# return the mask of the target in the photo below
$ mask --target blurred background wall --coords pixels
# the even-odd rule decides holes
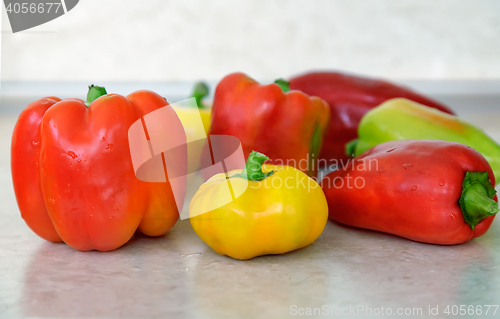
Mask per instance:
[[[2,21],[1,76],[3,81],[188,81],[200,79],[217,80],[230,72],[243,71],[258,79],[271,79],[300,73],[310,69],[337,69],[397,80],[428,79],[438,80],[469,79],[500,79],[500,0],[387,0],[383,1],[363,0],[352,1],[316,0],[159,0],[137,1],[115,0],[80,0],[79,4],[67,14],[44,25],[12,35],[4,8]]]

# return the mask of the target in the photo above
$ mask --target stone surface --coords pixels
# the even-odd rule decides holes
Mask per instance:
[[[139,318],[278,318],[299,317],[291,315],[291,306],[295,305],[299,308],[320,308],[324,306],[341,310],[359,306],[370,308],[374,311],[390,308],[394,315],[398,309],[422,309],[423,315],[395,316],[391,317],[426,318],[430,307],[439,307],[439,315],[431,318],[448,317],[443,313],[447,305],[475,305],[500,304],[500,273],[497,268],[500,261],[500,224],[496,220],[487,234],[463,245],[453,246],[427,245],[380,233],[350,228],[329,222],[320,238],[310,246],[285,255],[260,257],[247,261],[238,261],[215,253],[198,238],[187,221],[180,221],[167,235],[157,238],[137,236],[122,248],[108,253],[76,251],[63,244],[52,244],[44,241],[31,232],[20,217],[12,188],[9,165],[10,136],[16,118],[4,115],[0,119],[0,318],[112,318],[116,317]],[[460,109],[460,114],[482,127],[499,141],[500,110],[471,105]],[[362,318],[371,317],[366,311],[352,317]],[[483,314],[481,318],[493,317],[493,307],[487,317]]]

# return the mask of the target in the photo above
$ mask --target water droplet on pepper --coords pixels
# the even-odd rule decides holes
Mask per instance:
[[[404,165],[403,163],[403,168],[406,170],[410,169],[413,165],[414,164],[409,163],[405,163]]]

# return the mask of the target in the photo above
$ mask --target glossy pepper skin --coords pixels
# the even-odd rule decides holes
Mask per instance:
[[[252,152],[246,165],[245,171],[235,170],[228,173],[229,179],[223,174],[217,174],[204,183],[193,197],[189,208],[191,225],[200,238],[219,254],[226,255],[236,259],[244,260],[263,255],[284,253],[307,246],[317,239],[325,227],[328,217],[328,207],[322,190],[316,182],[300,171],[292,167],[267,164],[261,165],[268,157],[256,152]],[[242,195],[232,201],[225,190],[229,181],[234,191],[246,187]],[[208,202],[222,201],[228,204],[199,215]],[[251,168],[252,161],[258,164]]]
[[[414,139],[443,140],[461,143],[470,146],[482,154],[490,164],[496,179],[500,177],[500,146],[490,137],[480,129],[452,115],[432,109],[406,99],[392,99],[368,112],[363,118],[359,126],[359,138],[348,145],[347,152],[355,156],[359,155],[375,145],[393,140]]]
[[[210,126],[211,110],[211,106],[204,103],[203,99],[209,94],[208,86],[203,82],[197,82],[193,90],[192,97],[196,99],[197,108],[180,106],[174,106],[174,109],[180,120],[184,128],[188,140],[195,140],[207,134]],[[203,127],[198,126],[200,116]]]
[[[312,96],[318,96],[327,102],[331,109],[331,119],[319,158],[327,161],[334,160],[347,160],[344,147],[346,143],[356,138],[358,125],[363,115],[373,108],[390,99],[398,97],[406,98],[447,113],[454,114],[454,112],[444,105],[438,102],[400,86],[381,80],[345,74],[337,72],[312,72],[292,78],[290,82],[290,88],[294,90],[300,90]]]
[[[329,173],[322,182],[329,206],[330,218],[336,221],[347,225],[389,233],[420,242],[448,245],[459,244],[484,234],[490,226],[498,209],[497,199],[494,188],[495,178],[487,161],[477,151],[463,144],[443,141],[415,140],[406,140],[383,143],[365,152],[343,169]],[[348,188],[348,178],[351,182]]]
[[[190,101],[184,105],[178,105],[181,103],[174,103],[172,106],[183,126],[186,137],[186,142],[189,143],[201,140],[205,140],[210,126],[211,111],[211,107],[202,101],[209,93],[209,87],[203,82],[198,82],[195,86],[191,97],[193,97],[196,101],[196,105]],[[188,159],[188,166],[191,171],[196,171],[199,167],[203,149],[200,147],[190,147]]]
[[[164,98],[151,91],[137,91],[125,97],[114,93],[99,97],[87,107],[83,101],[76,99],[61,100],[54,97],[43,98],[30,104],[20,115],[13,132],[11,152],[11,167],[15,193],[22,216],[29,227],[40,237],[53,242],[63,242],[78,250],[94,250],[107,251],[115,249],[126,243],[137,230],[147,235],[154,236],[165,234],[178,220],[178,212],[169,183],[146,183],[137,179],[133,170],[128,143],[128,130],[131,124],[144,115],[161,107],[170,107]],[[89,97],[95,93],[97,87],[91,87]]]
[[[286,164],[296,167],[310,176],[316,176],[317,170],[316,162],[323,140],[323,136],[329,122],[330,112],[328,105],[318,97],[311,97],[299,91],[290,91],[285,93],[278,84],[261,85],[243,73],[235,73],[225,77],[218,85],[215,92],[209,135],[231,135],[240,139],[246,157],[254,150],[265,154],[271,158],[271,163],[278,164]]]

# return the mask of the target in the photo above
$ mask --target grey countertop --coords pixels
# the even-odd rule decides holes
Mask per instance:
[[[500,228],[500,221],[495,221],[486,235],[462,245],[442,246],[423,244],[385,234],[351,228],[329,222],[320,238],[310,246],[285,255],[260,257],[247,261],[238,261],[215,253],[196,236],[187,220],[179,221],[167,235],[157,238],[137,236],[122,248],[111,252],[78,252],[65,245],[46,242],[30,231],[20,216],[14,196],[10,174],[10,139],[15,120],[15,112],[0,112],[0,318],[112,318],[116,317],[139,318],[254,318],[327,317],[326,312],[335,317],[375,318],[447,318],[446,307],[483,305],[483,314],[476,317],[500,317],[500,309],[491,308],[486,316],[486,305],[500,305]],[[456,107],[459,115],[483,128],[500,142],[500,96],[473,97],[447,94],[440,99]],[[314,313],[309,316],[294,313],[308,308]],[[438,316],[429,316],[429,309],[437,310]]]

